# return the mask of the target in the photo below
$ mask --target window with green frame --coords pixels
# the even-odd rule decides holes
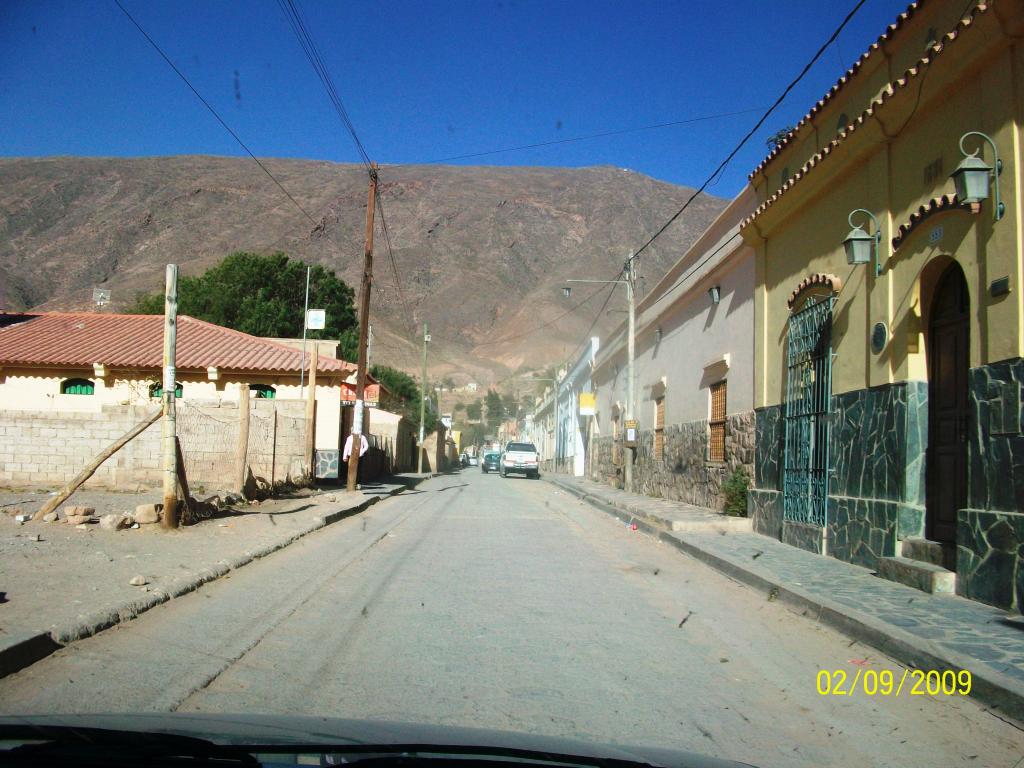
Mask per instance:
[[[270,385],[260,384],[250,384],[249,387],[251,393],[255,398],[264,399],[275,399],[276,391],[274,387]]]
[[[149,397],[154,398],[162,398],[163,392],[162,383],[158,383],[150,384],[149,391]],[[183,386],[181,382],[175,382],[175,388],[174,390],[175,398],[181,398],[183,393]]]
[[[60,390],[61,394],[80,395],[93,395],[95,389],[94,382],[88,379],[74,378],[61,381]]]

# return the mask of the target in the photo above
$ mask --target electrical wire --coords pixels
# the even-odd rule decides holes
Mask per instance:
[[[278,4],[284,14],[306,57],[324,88],[338,116],[354,143],[363,165],[369,170],[371,166],[371,160],[358,134],[347,110],[337,91],[329,71],[324,63],[317,46],[306,24],[297,0],[278,0]]]
[[[319,226],[317,222],[257,157],[207,100],[203,97],[187,78],[155,41],[126,9],[119,0],[112,0],[115,4],[178,76],[222,126],[249,156],[314,226]]]
[[[805,65],[801,71],[786,87],[756,123],[718,166],[715,170],[685,202],[682,207],[659,228],[645,243],[635,250],[632,259],[636,258],[673,224],[691,204],[710,184],[715,177],[719,175],[754,134],[759,130],[769,117],[781,104],[797,84],[805,77],[812,67],[829,48],[867,0],[858,0],[842,21],[825,42]]]
[[[427,164],[435,164],[458,160],[468,159],[505,153],[546,147],[589,140],[690,124],[746,114],[759,111],[761,107],[743,110],[709,115],[686,119],[638,127],[600,132],[586,135],[503,148],[457,155],[426,161]]]

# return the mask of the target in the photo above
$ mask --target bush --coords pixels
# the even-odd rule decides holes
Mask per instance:
[[[724,514],[732,516],[747,516],[747,492],[750,485],[750,478],[743,466],[737,466],[723,484],[722,490],[725,498]]]

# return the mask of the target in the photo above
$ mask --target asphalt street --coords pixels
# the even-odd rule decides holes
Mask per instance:
[[[673,747],[765,765],[1023,766],[1024,734],[965,697],[893,695],[822,696],[815,683],[820,670],[892,670],[898,679],[904,668],[873,649],[854,642],[599,512],[541,480],[487,476],[472,468],[426,481],[415,490],[376,505],[127,623],[72,645],[0,682],[0,713],[177,711],[287,713],[469,726],[565,736],[591,741]]]

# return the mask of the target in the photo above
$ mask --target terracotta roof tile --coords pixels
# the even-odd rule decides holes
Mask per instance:
[[[936,213],[949,210],[965,210],[975,214],[980,212],[980,204],[961,203],[955,194],[951,195],[946,194],[932,199],[912,213],[908,221],[897,228],[897,234],[892,239],[892,245],[894,250],[898,249],[904,240],[925,220]]]
[[[809,159],[800,170],[793,174],[790,179],[765,200],[754,212],[741,223],[741,229],[747,226],[779,199],[799,181],[831,154],[834,149],[868,120],[900,91],[904,89],[933,62],[935,58],[943,53],[951,43],[958,39],[963,31],[974,23],[975,18],[989,9],[989,4],[980,1],[968,15],[961,19],[953,30],[945,35],[930,48],[929,54],[918,61],[916,65],[910,68],[898,79],[887,86],[871,103],[867,109],[832,141]]]
[[[127,368],[160,368],[162,363],[163,335],[163,317],[159,315],[139,315],[88,313],[25,313],[21,314],[0,314],[0,365],[90,366],[94,363]],[[302,351],[187,316],[178,317],[176,369],[205,371],[210,366],[224,370],[251,372],[298,372],[302,363]],[[354,370],[355,366],[343,360],[320,357],[317,370],[342,372]]]
[[[826,288],[834,293],[839,293],[842,289],[842,279],[833,274],[823,273],[814,273],[805,278],[791,293],[787,301],[787,306],[792,309],[804,291],[821,286]]]
[[[756,174],[765,169],[782,151],[790,142],[843,88],[858,72],[874,53],[911,19],[918,9],[925,4],[925,0],[919,0],[910,4],[885,31],[857,60],[837,81],[821,99],[812,107],[783,140],[776,144],[760,164],[749,174],[748,179],[752,181]]]

